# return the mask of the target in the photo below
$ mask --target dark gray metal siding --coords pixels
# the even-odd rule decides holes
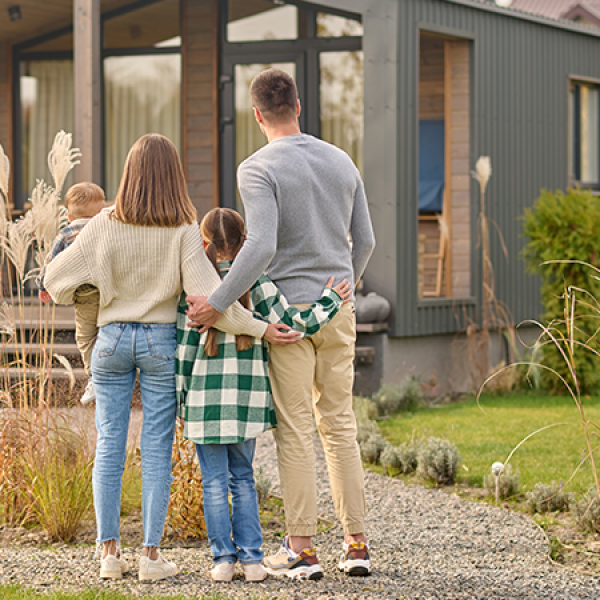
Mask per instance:
[[[475,317],[480,297],[480,266],[476,229],[479,201],[478,183],[473,182],[471,188],[472,216],[472,299],[468,301],[436,300],[417,301],[417,219],[418,137],[418,28],[442,28],[471,39],[471,166],[481,154],[491,156],[493,173],[487,189],[488,217],[493,219],[502,233],[508,250],[508,260],[504,256],[497,233],[492,230],[491,245],[497,297],[508,307],[516,322],[539,317],[541,311],[539,279],[525,272],[525,266],[519,255],[525,243],[519,218],[538,196],[541,189],[567,189],[568,76],[600,77],[600,38],[515,17],[501,11],[489,11],[447,0],[397,0],[398,103],[397,126],[397,204],[396,209],[397,261],[394,335],[402,336],[425,335],[455,332],[464,326],[463,314]],[[369,129],[369,114],[367,110],[365,128]]]

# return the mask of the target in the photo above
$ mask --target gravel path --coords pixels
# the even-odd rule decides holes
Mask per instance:
[[[269,579],[260,584],[247,584],[240,578],[229,584],[213,584],[207,575],[211,564],[209,547],[165,549],[164,554],[179,565],[181,573],[171,580],[150,584],[139,583],[134,573],[117,582],[101,582],[97,576],[98,565],[91,558],[91,548],[70,547],[46,549],[5,548],[0,551],[0,583],[25,583],[40,589],[114,589],[138,595],[155,594],[182,594],[189,597],[220,593],[226,598],[323,599],[327,598],[360,599],[525,599],[600,599],[600,577],[589,577],[550,565],[546,557],[548,549],[544,535],[536,526],[518,514],[483,504],[471,503],[442,491],[407,486],[402,482],[368,472],[366,478],[369,535],[375,569],[372,577],[351,579],[338,573],[336,566],[344,533],[338,525],[313,539],[326,575],[320,582],[298,582]],[[279,489],[272,435],[268,434],[260,437],[256,461]],[[320,487],[320,513],[326,518],[335,520],[320,443],[316,443],[318,472],[322,483]],[[137,551],[126,549],[123,554],[136,566]],[[266,541],[265,552],[277,550],[276,542]]]

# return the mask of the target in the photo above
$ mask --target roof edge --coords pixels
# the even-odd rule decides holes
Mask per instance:
[[[579,34],[600,38],[600,31],[590,26],[580,25],[575,23],[571,24],[567,22],[525,12],[508,7],[506,8],[493,4],[479,0],[445,0],[446,2],[465,6],[477,9],[527,21],[542,25],[560,29]]]

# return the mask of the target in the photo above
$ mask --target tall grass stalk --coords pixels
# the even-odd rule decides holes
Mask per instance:
[[[27,413],[31,408],[47,406],[51,398],[55,307],[40,305],[37,312],[38,328],[32,326],[37,314],[32,304],[27,311],[27,287],[45,263],[59,230],[67,223],[67,209],[59,202],[66,176],[78,162],[81,155],[78,149],[72,147],[72,135],[61,131],[56,136],[48,158],[48,162],[54,186],[38,180],[30,199],[31,208],[21,217],[15,221],[11,220],[8,202],[10,163],[0,145],[0,273],[6,269],[8,274],[9,304],[12,313],[11,326],[17,325],[18,334],[10,338],[8,343],[15,354],[15,362],[9,363],[3,358],[3,376],[4,391],[9,394],[13,405],[12,395],[18,395],[18,408]],[[9,370],[16,366],[18,377],[16,385],[12,383]],[[3,335],[3,357],[8,348]],[[36,339],[40,346],[39,352],[33,352]],[[5,290],[0,274],[0,289]],[[26,331],[31,331],[31,338],[26,338]],[[64,361],[58,359],[64,367]]]

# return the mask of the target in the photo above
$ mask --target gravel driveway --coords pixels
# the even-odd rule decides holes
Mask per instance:
[[[171,580],[150,584],[138,583],[135,571],[120,581],[101,582],[97,576],[99,566],[91,560],[92,552],[89,548],[67,547],[42,550],[33,548],[5,548],[0,551],[0,583],[25,583],[40,589],[58,589],[81,590],[87,587],[113,589],[138,595],[155,594],[180,594],[192,597],[220,593],[226,598],[322,599],[326,598],[361,599],[472,599],[600,599],[600,577],[589,577],[551,565],[546,558],[548,549],[544,534],[529,521],[516,513],[482,504],[468,502],[442,491],[407,486],[402,482],[369,472],[365,475],[368,511],[368,534],[371,544],[374,572],[371,577],[349,579],[336,571],[343,535],[339,525],[319,535],[314,539],[326,575],[320,582],[297,582],[269,579],[260,584],[247,584],[240,579],[228,584],[214,584],[209,580],[210,552],[207,546],[191,549],[165,549],[165,555],[178,564],[182,572]],[[278,488],[275,452],[271,433],[259,439],[256,461]],[[318,472],[321,479],[320,514],[329,519],[335,519],[320,443],[316,442]],[[126,549],[124,553],[136,567],[137,551]],[[275,542],[266,541],[265,552],[277,550]]]

